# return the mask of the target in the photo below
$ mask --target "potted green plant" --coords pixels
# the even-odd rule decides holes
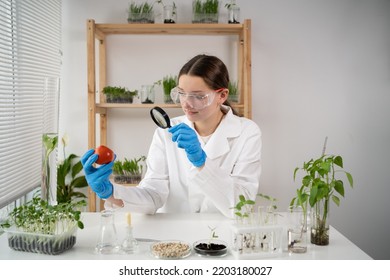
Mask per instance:
[[[195,23],[218,23],[219,11],[219,1],[217,0],[194,0],[193,3],[193,18],[192,22]]]
[[[138,94],[138,90],[130,91],[125,88],[125,87],[109,86],[105,86],[102,91],[106,98],[106,102],[109,103],[132,103],[133,101],[133,97],[137,95]]]
[[[8,235],[8,243],[11,249],[19,251],[57,255],[73,247],[76,242],[76,234],[77,228],[83,229],[84,226],[80,218],[80,208],[86,205],[86,201],[82,201],[67,203],[60,203],[55,205],[51,205],[42,198],[35,196],[32,200],[20,206],[15,208],[10,212],[6,221],[1,226]]]
[[[304,175],[302,179],[302,186],[296,191],[296,195],[291,201],[290,206],[299,206],[307,212],[307,202],[311,209],[311,243],[318,245],[329,245],[329,206],[331,199],[338,207],[340,203],[340,197],[344,197],[344,182],[336,175],[341,174],[345,174],[349,184],[353,188],[353,179],[351,174],[343,169],[343,160],[341,156],[337,155],[328,155],[324,154],[316,159],[311,159],[307,162],[304,162],[303,166],[295,168],[293,177],[295,182],[298,171],[303,171]]]
[[[170,95],[172,89],[176,87],[177,85],[177,76],[167,75],[169,76],[165,76],[162,81],[164,96],[164,103],[169,104],[173,104],[173,102]]]
[[[146,1],[140,4],[137,4],[132,1],[129,6],[128,13],[128,23],[154,23],[154,17],[153,4],[150,4]]]
[[[58,164],[57,169],[57,203],[65,203],[70,202],[75,199],[82,199],[87,198],[85,194],[76,190],[76,189],[85,188],[89,186],[84,175],[80,175],[80,173],[83,169],[81,162],[75,154],[71,154],[66,158],[64,159],[62,163]]]
[[[143,173],[143,168],[144,168],[143,164],[147,158],[144,156],[140,156],[142,157],[130,159],[129,161],[126,157],[123,161],[117,160],[114,162],[113,169],[114,182],[121,184],[137,184],[141,181]]]
[[[233,82],[229,81],[228,88],[229,92],[228,99],[230,102],[235,102],[235,103],[239,102],[239,95],[238,86],[237,82]]]

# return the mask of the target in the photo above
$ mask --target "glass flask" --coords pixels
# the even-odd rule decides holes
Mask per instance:
[[[99,254],[114,254],[119,252],[120,248],[118,241],[117,234],[115,226],[114,216],[115,212],[111,210],[102,210],[101,213],[101,219],[100,232],[98,238],[97,244],[95,248],[95,252]]]

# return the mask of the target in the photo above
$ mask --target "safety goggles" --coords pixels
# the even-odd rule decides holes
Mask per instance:
[[[177,87],[176,87],[171,90],[170,96],[173,101],[173,102],[177,104],[181,104],[185,103],[189,105],[192,109],[199,110],[203,109],[208,106],[213,102],[216,93],[218,93],[225,89],[221,88],[217,90],[209,92],[196,93],[186,93],[181,90]]]

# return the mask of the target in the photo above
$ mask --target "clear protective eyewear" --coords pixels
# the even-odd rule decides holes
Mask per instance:
[[[215,95],[215,93],[218,93],[225,89],[221,88],[217,90],[206,93],[204,93],[206,92],[194,94],[196,93],[186,93],[181,90],[177,87],[176,87],[171,90],[170,96],[171,94],[171,98],[175,104],[181,104],[185,101],[192,109],[199,110],[203,109],[208,106],[213,102]]]

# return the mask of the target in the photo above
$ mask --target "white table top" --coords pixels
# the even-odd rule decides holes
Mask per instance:
[[[134,238],[145,238],[161,240],[180,240],[192,244],[196,241],[202,239],[206,239],[210,237],[210,231],[209,227],[215,228],[220,239],[227,241],[230,246],[232,243],[232,238],[231,227],[232,221],[219,214],[200,214],[196,213],[176,214],[165,214],[147,215],[132,213],[132,221]],[[78,230],[76,243],[73,248],[59,255],[53,256],[49,255],[15,251],[8,247],[7,234],[0,235],[0,259],[9,260],[16,259],[29,260],[27,259],[44,260],[50,259],[59,260],[92,260],[107,259],[118,260],[135,259],[139,260],[146,259],[154,259],[149,250],[152,243],[148,242],[139,242],[139,251],[135,254],[120,254],[106,255],[96,254],[94,250],[100,231],[100,213],[83,213],[83,220],[85,227],[83,230]],[[283,229],[286,235],[283,235],[283,250],[282,254],[278,255],[276,259],[327,260],[350,260],[371,259],[371,257],[364,252],[334,228],[330,227],[330,244],[327,246],[318,246],[311,244],[308,237],[308,249],[306,253],[300,254],[289,254],[287,250],[287,231]],[[124,212],[115,212],[115,223],[118,239],[121,242],[125,237],[126,218]],[[193,253],[186,259],[205,259]],[[234,259],[234,257],[230,252],[222,259]],[[283,225],[284,221],[282,217],[279,222]]]

